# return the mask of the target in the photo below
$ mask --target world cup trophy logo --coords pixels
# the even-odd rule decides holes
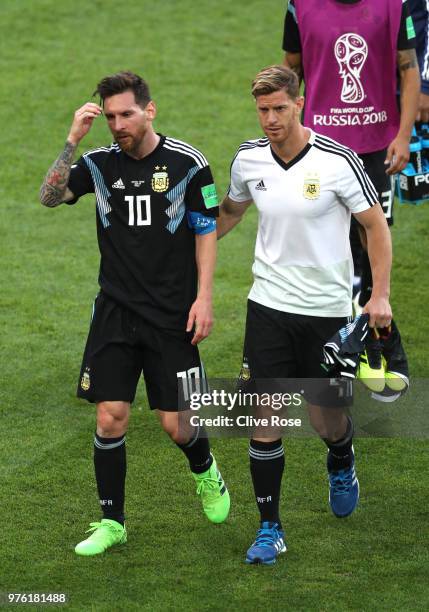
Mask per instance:
[[[340,68],[339,73],[343,81],[341,96],[341,101],[348,103],[355,103],[363,101],[365,93],[360,78],[360,74],[368,54],[368,47],[366,42],[360,35],[352,33],[347,33],[342,35],[337,39],[334,49],[335,56]]]

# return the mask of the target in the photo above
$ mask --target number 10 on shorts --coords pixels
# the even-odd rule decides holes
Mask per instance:
[[[125,201],[128,202],[129,210],[129,226],[140,226],[151,225],[151,212],[150,195],[146,195],[142,196],[125,196]]]
[[[202,363],[201,368],[198,366],[191,368],[187,371],[177,372],[177,378],[182,380],[182,392],[184,401],[188,401],[194,393],[201,394],[207,392],[208,388],[205,372]]]

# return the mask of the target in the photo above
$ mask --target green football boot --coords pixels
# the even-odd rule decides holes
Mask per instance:
[[[218,469],[215,459],[212,454],[213,462],[210,468],[206,471],[200,474],[192,473],[197,485],[197,494],[201,499],[204,511],[209,520],[214,523],[221,523],[226,520],[230,509],[230,498],[228,490]]]
[[[382,392],[385,386],[385,372],[382,366],[381,357],[379,362],[371,358],[372,356],[368,350],[361,355],[359,365],[357,376],[360,381],[369,389],[374,392]]]
[[[385,376],[386,385],[393,391],[400,392],[404,392],[408,389],[409,385],[409,379],[401,373],[392,372],[388,371]]]
[[[409,372],[407,356],[403,347],[399,330],[396,325],[395,321],[392,320],[390,327],[383,330],[381,337],[383,357],[383,361],[385,365],[385,377],[386,385],[393,391],[402,393],[406,392],[409,386]]]
[[[358,369],[357,376],[366,387],[372,391],[378,393],[382,392],[385,386],[385,372],[382,359],[382,348],[378,333],[374,330],[370,330],[366,339],[366,349],[361,355]]]
[[[126,528],[116,521],[111,519],[102,519],[101,522],[96,522],[90,523],[90,529],[85,533],[94,532],[87,538],[75,546],[75,551],[78,555],[89,556],[100,554],[112,546],[118,544],[124,544],[127,540]]]

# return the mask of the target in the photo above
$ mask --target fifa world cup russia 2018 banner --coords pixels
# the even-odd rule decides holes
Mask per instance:
[[[396,82],[397,43],[401,17],[402,3],[389,0],[363,0],[350,4],[335,2],[320,3],[320,0],[295,0],[296,15],[301,38],[306,100],[304,115],[304,124],[318,132],[339,141],[361,154],[384,149],[396,135],[399,124],[399,115],[396,102]]]

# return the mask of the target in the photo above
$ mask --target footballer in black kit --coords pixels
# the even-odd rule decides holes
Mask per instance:
[[[153,151],[141,160],[133,159],[116,144],[85,153],[71,169],[68,187],[76,197],[69,204],[75,203],[80,196],[95,191],[97,211],[97,229],[101,258],[99,281],[101,289],[116,301],[138,314],[151,324],[168,329],[185,329],[189,310],[197,294],[197,272],[195,258],[195,232],[202,233],[213,231],[218,210],[213,178],[207,160],[198,150],[176,139],[160,136],[159,143]]]
[[[152,408],[176,412],[178,397],[178,373],[199,367],[198,377],[203,377],[197,347],[191,344],[192,332],[185,332],[189,311],[197,295],[197,270],[195,258],[195,233],[202,235],[215,230],[218,207],[212,175],[206,159],[198,150],[178,140],[161,136],[159,142],[151,153],[141,160],[130,158],[117,144],[87,152],[72,166],[68,186],[75,197],[68,204],[75,203],[80,196],[95,191],[96,198],[98,239],[101,256],[99,279],[101,293],[95,302],[94,315],[78,386],[78,396],[93,401],[103,397],[132,402],[142,368],[146,378],[149,401]],[[118,341],[124,345],[119,350]],[[115,376],[120,368],[121,376]]]
[[[179,384],[186,398],[196,379],[204,379],[205,375],[196,345],[210,334],[212,323],[212,285],[216,256],[216,222],[218,203],[214,181],[207,161],[201,152],[182,141],[155,133],[152,123],[157,113],[147,83],[135,73],[122,72],[102,79],[96,88],[102,105],[89,102],[76,111],[64,150],[49,170],[40,192],[41,204],[53,208],[62,203],[73,204],[84,194],[95,193],[98,244],[101,254],[99,277],[100,291],[96,299],[78,384],[78,396],[97,404],[97,426],[94,442],[94,463],[102,520],[91,524],[91,535],[76,546],[76,554],[87,556],[99,554],[114,545],[125,543],[127,538],[124,509],[126,465],[125,440],[130,410],[140,376],[143,371],[150,408],[157,410],[162,427],[186,456],[206,515],[211,522],[222,523],[228,516],[230,504],[229,494],[210,449],[206,433],[178,416]],[[114,138],[114,144],[86,152],[73,164],[74,150],[91,128],[93,121],[103,113]]]

